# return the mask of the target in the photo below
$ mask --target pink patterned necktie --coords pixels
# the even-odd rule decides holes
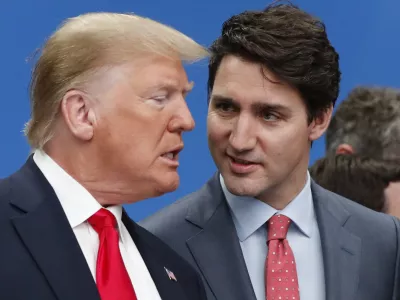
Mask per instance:
[[[267,242],[268,248],[268,252],[266,262],[265,277],[266,300],[300,300],[298,282],[295,259],[286,237],[291,221],[289,218],[283,215],[275,215],[267,222],[268,230],[268,238]]]

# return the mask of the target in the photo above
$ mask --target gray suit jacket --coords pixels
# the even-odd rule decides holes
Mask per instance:
[[[330,192],[312,182],[311,186],[323,250],[326,291],[326,300],[389,300],[400,299],[399,287],[400,257],[400,223],[396,218],[370,210],[340,196]],[[199,190],[185,197],[141,222],[143,226],[162,239],[194,266],[203,277],[209,300],[256,300],[255,296],[231,215],[219,182],[218,173]]]

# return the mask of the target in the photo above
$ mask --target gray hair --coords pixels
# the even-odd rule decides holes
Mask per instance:
[[[400,158],[400,90],[386,87],[361,87],[353,89],[348,96],[339,106],[335,114],[327,131],[326,140],[326,148],[329,153],[334,153],[340,144],[347,144],[351,145],[356,153],[378,159],[396,159]]]

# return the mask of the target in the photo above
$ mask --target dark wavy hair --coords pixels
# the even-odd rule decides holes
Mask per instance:
[[[208,94],[211,95],[217,71],[223,58],[228,55],[234,55],[252,62],[258,63],[276,75],[281,81],[294,87],[299,91],[307,107],[310,121],[319,113],[334,105],[338,96],[341,73],[339,69],[339,56],[328,39],[324,23],[295,6],[291,4],[282,4],[278,0],[261,11],[246,11],[232,17],[223,23],[221,36],[210,46],[211,55],[209,65]]]

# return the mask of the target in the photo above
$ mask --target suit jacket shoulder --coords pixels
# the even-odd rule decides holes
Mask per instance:
[[[194,205],[201,197],[203,191],[199,190],[190,194],[189,194],[168,206],[158,211],[154,214],[150,216],[139,222],[139,224],[154,234],[159,237],[163,237],[168,236],[172,228],[179,228],[184,223],[190,207]],[[167,220],[167,224],[162,221]]]
[[[324,189],[313,182],[312,186],[313,198],[321,239],[324,261],[325,277],[327,293],[327,300],[344,299],[399,299],[400,247],[400,231],[399,220],[391,216],[371,210],[359,204]]]
[[[329,191],[314,183],[312,185],[314,201],[317,205],[323,206],[337,219],[347,218],[344,224],[345,228],[350,228],[351,231],[358,236],[369,238],[376,244],[391,246],[397,249],[397,244],[399,237],[400,221],[395,217],[379,212],[374,211],[351,200]]]
[[[219,182],[217,174],[198,190],[189,194],[166,207],[160,210],[154,214],[139,222],[139,224],[154,234],[159,237],[179,253],[184,255],[187,260],[189,258],[185,255],[187,252],[186,240],[196,235],[207,226],[207,222],[211,219],[219,207],[226,205],[223,193],[219,186]]]

